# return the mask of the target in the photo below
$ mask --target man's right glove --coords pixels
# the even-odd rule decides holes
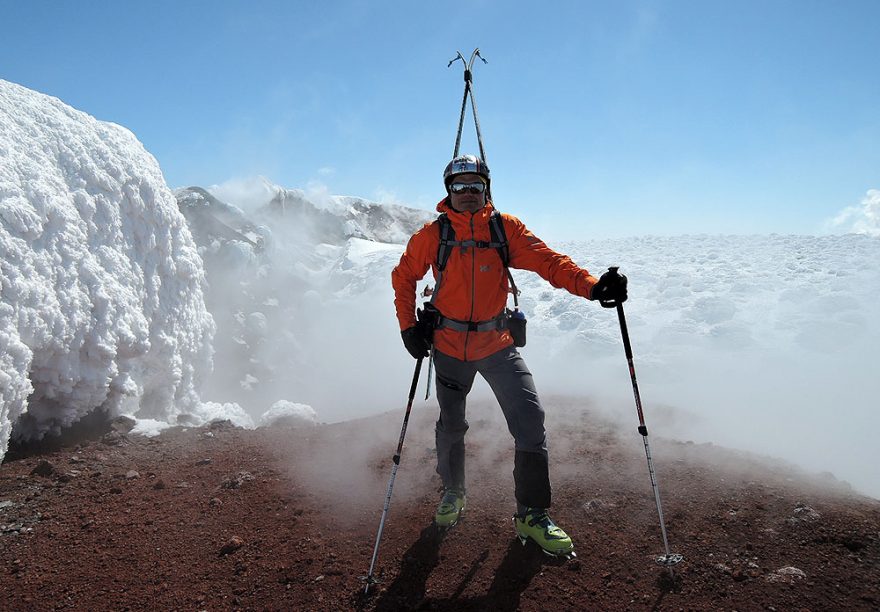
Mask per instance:
[[[431,345],[420,326],[414,326],[401,331],[403,342],[408,352],[416,359],[425,358],[429,356],[430,348]]]
[[[614,308],[619,303],[624,303],[627,299],[627,277],[618,273],[616,268],[612,268],[601,276],[597,284],[593,286],[590,295],[590,300],[598,300],[603,307],[610,308]]]

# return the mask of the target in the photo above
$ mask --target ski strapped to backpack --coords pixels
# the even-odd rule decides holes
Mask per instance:
[[[525,346],[525,316],[518,310],[518,290],[509,268],[509,246],[501,213],[494,209],[489,217],[490,241],[457,240],[451,223],[446,213],[440,214],[437,220],[440,236],[436,261],[437,271],[437,280],[430,299],[432,307],[440,288],[449,256],[454,248],[496,249],[507,274],[514,300],[515,310],[511,311],[506,308],[494,318],[486,321],[462,321],[445,317],[434,308],[436,320],[435,328],[446,328],[462,332],[476,331],[477,332],[508,329],[517,347]]]

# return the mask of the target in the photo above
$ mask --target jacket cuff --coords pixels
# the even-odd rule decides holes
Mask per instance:
[[[594,299],[591,297],[592,291],[595,286],[599,281],[599,279],[593,276],[588,274],[585,279],[586,285],[585,289],[586,293],[582,295],[588,299]]]

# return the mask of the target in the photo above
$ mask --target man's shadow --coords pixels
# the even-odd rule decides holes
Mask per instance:
[[[518,610],[522,593],[527,589],[535,575],[548,565],[563,565],[565,560],[552,558],[543,554],[538,547],[530,543],[524,546],[516,538],[512,539],[501,562],[495,571],[493,580],[486,594],[462,599],[461,595],[490,554],[486,549],[475,561],[452,595],[439,599],[426,598],[426,586],[428,578],[440,562],[440,546],[446,534],[432,523],[423,529],[418,540],[403,554],[399,573],[392,583],[383,591],[372,607],[376,610],[407,610],[428,608],[438,610],[478,610],[493,609],[503,611],[513,611]],[[359,609],[370,607],[366,599],[361,598]]]
[[[375,603],[375,610],[395,610],[412,609],[418,606],[424,600],[427,580],[430,575],[439,562],[440,556],[440,546],[446,534],[445,530],[438,529],[433,522],[423,529],[418,540],[403,554],[400,572],[392,583],[382,592],[381,596]]]
[[[456,594],[448,599],[434,602],[441,609],[460,609],[514,611],[519,609],[522,594],[529,586],[533,578],[545,565],[563,565],[565,560],[551,558],[542,553],[539,548],[531,543],[524,546],[515,538],[510,542],[504,557],[495,572],[493,581],[485,595],[467,599],[458,599],[457,595],[463,591],[465,584],[461,585]]]

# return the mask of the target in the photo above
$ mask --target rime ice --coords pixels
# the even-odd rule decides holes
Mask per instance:
[[[210,368],[213,322],[203,301],[204,270],[183,216],[154,159],[128,130],[75,110],[55,98],[0,80],[0,354],[0,458],[5,452],[14,423],[17,437],[35,438],[68,425],[100,406],[112,415],[122,413],[166,421],[183,412],[199,411],[197,384]]]

